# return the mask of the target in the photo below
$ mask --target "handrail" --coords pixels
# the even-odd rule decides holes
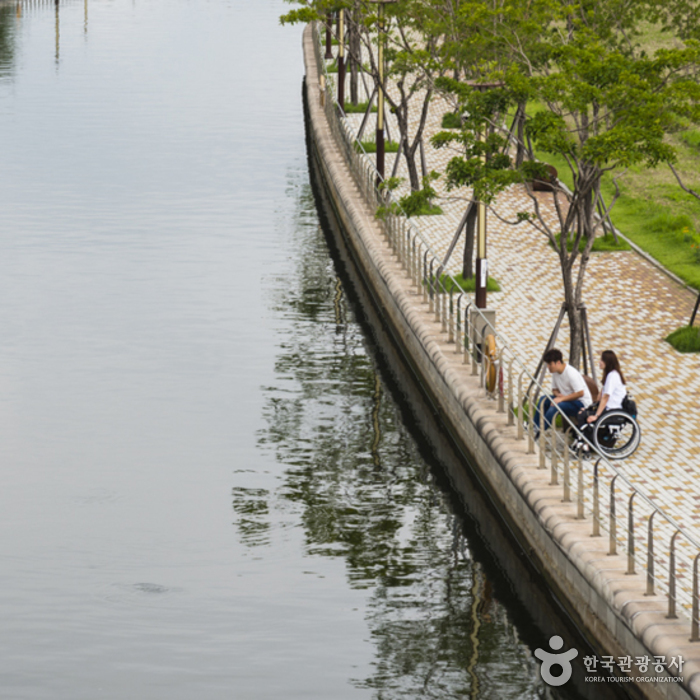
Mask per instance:
[[[423,298],[445,329],[449,324],[448,337],[456,343],[456,353],[463,347],[465,364],[471,354],[472,375],[478,374],[477,364],[481,364],[481,386],[485,386],[484,377],[485,364],[476,345],[490,332],[501,347],[498,364],[501,369],[508,354],[508,396],[513,397],[513,364],[518,378],[518,406],[517,437],[523,439],[523,408],[530,405],[530,391],[522,394],[523,377],[529,378],[531,387],[543,388],[509,344],[504,335],[496,330],[483,313],[467,297],[464,306],[459,305],[457,314],[453,314],[452,300],[446,300],[445,280],[449,280],[453,288],[460,288],[453,276],[440,266],[440,258],[415,224],[408,219],[391,192],[381,187],[383,179],[371,162],[362,144],[351,131],[343,113],[334,97],[321,102],[336,140],[345,150],[348,162],[359,185],[369,203],[384,208],[384,230],[390,245],[417,287],[422,288]],[[553,404],[557,412],[576,435],[587,443],[596,459],[588,502],[586,496],[583,459],[576,460],[577,486],[576,501],[578,518],[585,518],[586,508],[594,517],[593,532],[597,535],[605,524],[601,509],[603,481],[598,466],[604,467],[611,479],[608,488],[610,495],[609,517],[610,554],[617,552],[617,533],[614,489],[623,483],[631,494],[628,511],[628,573],[635,573],[635,546],[633,500],[653,511],[648,528],[651,553],[637,561],[648,573],[648,590],[654,590],[653,581],[666,588],[674,609],[681,583],[676,572],[678,556],[676,537],[681,536],[696,552],[700,552],[700,541],[637,487],[602,454],[596,448],[557,404]],[[671,583],[668,587],[658,578],[654,579],[654,566],[649,567],[649,556],[653,557],[653,534],[651,520],[656,513],[674,531],[673,544],[674,571],[669,574]],[[314,24],[314,47],[319,75],[329,96],[334,94],[335,80],[327,73],[325,61],[321,57],[319,28]],[[689,598],[688,610],[700,608],[698,569],[694,555],[688,560],[694,564],[692,589],[682,588]],[[565,501],[570,500],[570,473],[569,452],[565,446],[563,457],[563,492]],[[532,428],[533,422],[531,416],[527,426],[528,452],[535,452]],[[551,470],[553,486],[558,482],[555,455]],[[501,401],[503,391],[497,389],[491,398]],[[544,441],[541,441],[540,465],[544,464]],[[507,410],[509,417],[508,425],[513,425],[510,415],[513,409],[510,400]],[[434,279],[434,268],[441,272],[440,280]],[[474,314],[480,322],[477,330]],[[497,386],[501,374],[497,373]],[[697,612],[693,618],[697,625]],[[551,449],[556,451],[556,442]],[[693,636],[700,637],[696,631]]]

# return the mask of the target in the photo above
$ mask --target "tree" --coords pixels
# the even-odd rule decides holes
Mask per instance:
[[[364,12],[348,12],[346,25],[352,40],[347,47],[352,63],[363,68],[377,89],[382,89],[389,109],[396,117],[402,154],[406,161],[411,191],[420,191],[422,178],[416,161],[422,142],[435,80],[447,70],[440,55],[441,36],[432,31],[435,27],[433,9],[434,0],[397,0],[386,5],[385,54],[387,66],[383,85],[380,85],[376,46],[378,39],[378,17],[375,5],[368,3]],[[289,0],[302,6],[281,17],[281,23],[307,22],[324,19],[328,11],[342,7],[347,10],[358,9],[356,0],[343,0],[339,2],[328,0]],[[396,92],[387,89],[390,84],[396,86]],[[417,124],[411,123],[417,113]],[[423,177],[429,174],[423,171]]]
[[[465,154],[452,160],[447,169],[449,186],[474,186],[476,197],[488,202],[513,181],[526,182],[535,215],[519,214],[520,220],[529,219],[548,239],[558,254],[571,333],[570,360],[575,367],[579,365],[583,340],[580,310],[585,274],[599,223],[594,213],[601,202],[601,178],[608,173],[615,184],[631,164],[652,168],[663,162],[673,162],[676,153],[665,137],[687,120],[700,121],[700,88],[697,83],[700,49],[692,42],[648,56],[636,41],[637,24],[644,15],[630,0],[587,1],[545,0],[534,3],[517,0],[504,3],[498,11],[505,20],[488,24],[510,59],[506,67],[492,71],[491,79],[503,81],[503,88],[486,101],[464,92],[461,97],[464,109],[474,109],[472,129],[498,128],[504,110],[525,101],[538,107],[527,116],[524,131],[539,152],[564,162],[574,184],[571,194],[556,182],[552,198],[557,226],[551,226],[527,179],[543,175],[526,162],[510,170],[502,159],[485,165],[480,161],[494,153],[496,144],[478,145],[473,132],[461,134]],[[540,20],[539,38],[534,40],[530,25],[519,26],[518,14],[536,5]],[[442,135],[434,141],[439,147],[451,141]],[[607,214],[619,195],[619,189],[603,213]]]

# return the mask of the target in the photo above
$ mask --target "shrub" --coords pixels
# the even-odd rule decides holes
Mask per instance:
[[[684,143],[692,148],[700,149],[700,130],[692,130],[692,129],[680,133],[680,138]]]
[[[367,154],[376,153],[376,141],[362,141],[361,143],[362,147]],[[398,152],[399,148],[398,142],[388,141],[385,144],[385,153],[394,153]],[[356,150],[360,150],[359,145],[355,143]]]
[[[686,326],[678,329],[666,337],[666,341],[670,343],[676,350],[683,353],[700,352],[700,327]]]
[[[446,273],[441,275],[440,280],[442,286],[448,293],[453,292],[474,292],[476,288],[476,277],[464,279],[461,273],[451,278]],[[492,292],[500,292],[501,288],[500,283],[494,278],[489,277],[487,283],[487,291]]]
[[[360,102],[356,105],[346,102],[345,107],[345,114],[360,113],[364,114],[366,111],[368,106],[368,102],[366,101],[364,102]],[[371,111],[372,113],[376,113],[377,109],[376,105],[373,105]]]
[[[605,252],[630,250],[630,246],[622,239],[618,239],[616,244],[612,234],[607,234],[595,238],[592,248],[592,252]],[[579,252],[582,252],[585,246],[585,241],[582,239],[579,243]],[[573,248],[573,240],[569,239],[567,247],[570,253]],[[556,238],[558,245],[560,240],[561,234],[557,234]]]

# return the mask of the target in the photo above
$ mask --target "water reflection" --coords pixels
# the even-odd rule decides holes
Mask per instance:
[[[0,2],[0,79],[4,79],[11,76],[14,68],[16,45],[16,23],[21,13],[21,7],[18,3],[16,6]]]
[[[298,182],[295,230],[296,268],[273,299],[276,311],[292,323],[278,340],[275,388],[266,389],[265,417],[268,427],[260,434],[259,446],[286,467],[277,494],[238,488],[233,495],[240,539],[248,545],[265,544],[269,528],[265,518],[271,499],[280,498],[295,505],[303,524],[307,553],[311,556],[344,557],[349,585],[367,591],[367,621],[376,655],[373,674],[353,680],[357,687],[368,689],[381,698],[404,697],[540,697],[549,692],[539,680],[534,660],[500,601],[494,597],[491,582],[470,551],[460,518],[453,512],[448,497],[433,484],[434,475],[402,421],[399,409],[388,391],[328,254],[325,239],[312,214],[313,202],[309,186]]]

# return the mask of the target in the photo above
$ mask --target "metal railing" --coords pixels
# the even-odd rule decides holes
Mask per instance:
[[[627,554],[627,575],[646,570],[646,595],[666,594],[668,598],[668,619],[677,618],[679,608],[690,618],[690,641],[700,641],[700,616],[699,577],[700,542],[609,462],[558,407],[553,403],[565,426],[588,444],[596,460],[588,462],[570,452],[568,444],[554,429],[540,432],[537,449],[532,419],[525,426],[524,413],[534,408],[530,397],[545,390],[512,349],[504,336],[495,329],[447,271],[441,271],[440,258],[416,226],[404,214],[390,192],[377,186],[381,179],[334,98],[335,80],[327,72],[321,49],[320,36],[317,25],[314,29],[314,46],[324,109],[335,140],[344,153],[355,180],[370,207],[381,208],[384,233],[394,254],[447,337],[473,376],[478,376],[484,395],[495,401],[497,413],[507,413],[507,426],[515,428],[517,440],[526,440],[528,454],[538,452],[540,469],[546,469],[549,461],[550,484],[562,487],[562,501],[575,503],[577,519],[591,521],[591,536],[600,537],[607,533],[609,555],[617,555],[618,549]],[[502,348],[495,359],[484,352],[484,342],[490,333]],[[493,383],[492,366],[497,376]],[[624,516],[617,515],[621,505]],[[647,538],[639,537],[645,529]]]

